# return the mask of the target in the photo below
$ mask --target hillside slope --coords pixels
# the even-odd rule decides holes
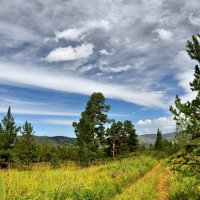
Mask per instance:
[[[40,144],[44,144],[61,145],[65,145],[72,144],[76,142],[76,138],[67,137],[63,136],[55,136],[51,137],[47,136],[34,136],[36,141],[36,143]],[[150,144],[154,144],[156,139],[156,134],[146,134],[144,135],[140,135],[138,136],[139,140],[139,143],[145,146],[149,146]],[[163,134],[163,137],[168,140],[172,140],[174,136],[174,133],[169,133],[167,134]]]

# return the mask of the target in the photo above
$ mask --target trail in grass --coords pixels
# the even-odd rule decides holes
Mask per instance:
[[[121,194],[117,195],[112,199],[116,200],[153,200],[157,199],[162,200],[167,200],[168,198],[168,178],[169,174],[167,170],[163,167],[161,163],[158,163],[156,166],[149,171],[142,177],[140,178],[132,184],[127,188],[124,189]]]
[[[158,199],[163,200],[168,200],[168,194],[169,186],[169,182],[170,170],[166,168],[162,171],[164,172],[160,175],[160,182],[158,186],[158,195],[159,193]]]

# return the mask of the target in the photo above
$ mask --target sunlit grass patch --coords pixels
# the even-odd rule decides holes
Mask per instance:
[[[181,199],[194,200],[199,200],[200,198],[200,180],[198,180],[194,177],[189,177],[183,176],[176,172],[170,177],[169,200],[177,200]]]
[[[65,166],[55,170],[51,169],[47,166],[41,166],[41,171],[39,165],[30,171],[19,171],[11,169],[7,171],[0,171],[0,199],[10,200],[15,199],[15,200],[22,199],[56,199],[60,200],[65,199],[107,199],[120,192],[122,188],[126,186],[143,175],[157,163],[156,159],[150,156],[137,156],[139,157],[127,158],[120,160],[112,161],[106,164],[84,168],[75,165]]]

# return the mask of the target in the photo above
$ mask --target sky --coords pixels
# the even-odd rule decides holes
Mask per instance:
[[[199,0],[106,0],[14,0],[0,0],[0,119],[5,115],[9,106],[11,106],[13,115],[17,124],[21,126],[27,120],[33,125],[36,135],[43,135],[52,136],[59,135],[71,137],[75,137],[72,122],[79,120],[81,113],[84,109],[90,95],[94,92],[102,92],[111,108],[108,114],[110,118],[119,121],[128,120],[132,121],[138,134],[154,134],[159,127],[164,134],[175,130],[175,123],[169,110],[169,106],[173,104],[175,95],[179,94],[183,101],[192,99],[194,95],[190,90],[189,83],[193,78],[194,67],[196,63],[189,58],[186,51],[187,40],[198,33],[200,28]]]

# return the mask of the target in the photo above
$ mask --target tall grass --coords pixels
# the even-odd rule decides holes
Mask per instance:
[[[180,175],[178,172],[175,172],[170,178],[169,198],[169,200],[199,200],[200,198],[200,180],[194,177],[189,177]]]
[[[160,165],[157,165],[155,168],[150,171],[143,177],[137,181],[135,182],[127,188],[120,194],[115,196],[114,200],[152,200],[159,199],[160,196],[159,191],[160,188],[159,187],[163,172],[165,171],[164,167]]]
[[[40,167],[37,166],[33,171],[19,171],[11,169],[7,171],[0,171],[0,199],[5,200],[19,200],[26,199],[28,200],[33,199],[44,200],[81,199],[79,200],[86,199],[108,199],[120,192],[123,187],[127,186],[135,180],[142,176],[156,164],[157,160],[150,156],[139,156],[137,157],[124,159],[110,162],[107,164],[103,164],[86,168],[82,168],[75,166],[68,165],[67,167],[63,166],[59,169],[53,170],[46,166]]]

